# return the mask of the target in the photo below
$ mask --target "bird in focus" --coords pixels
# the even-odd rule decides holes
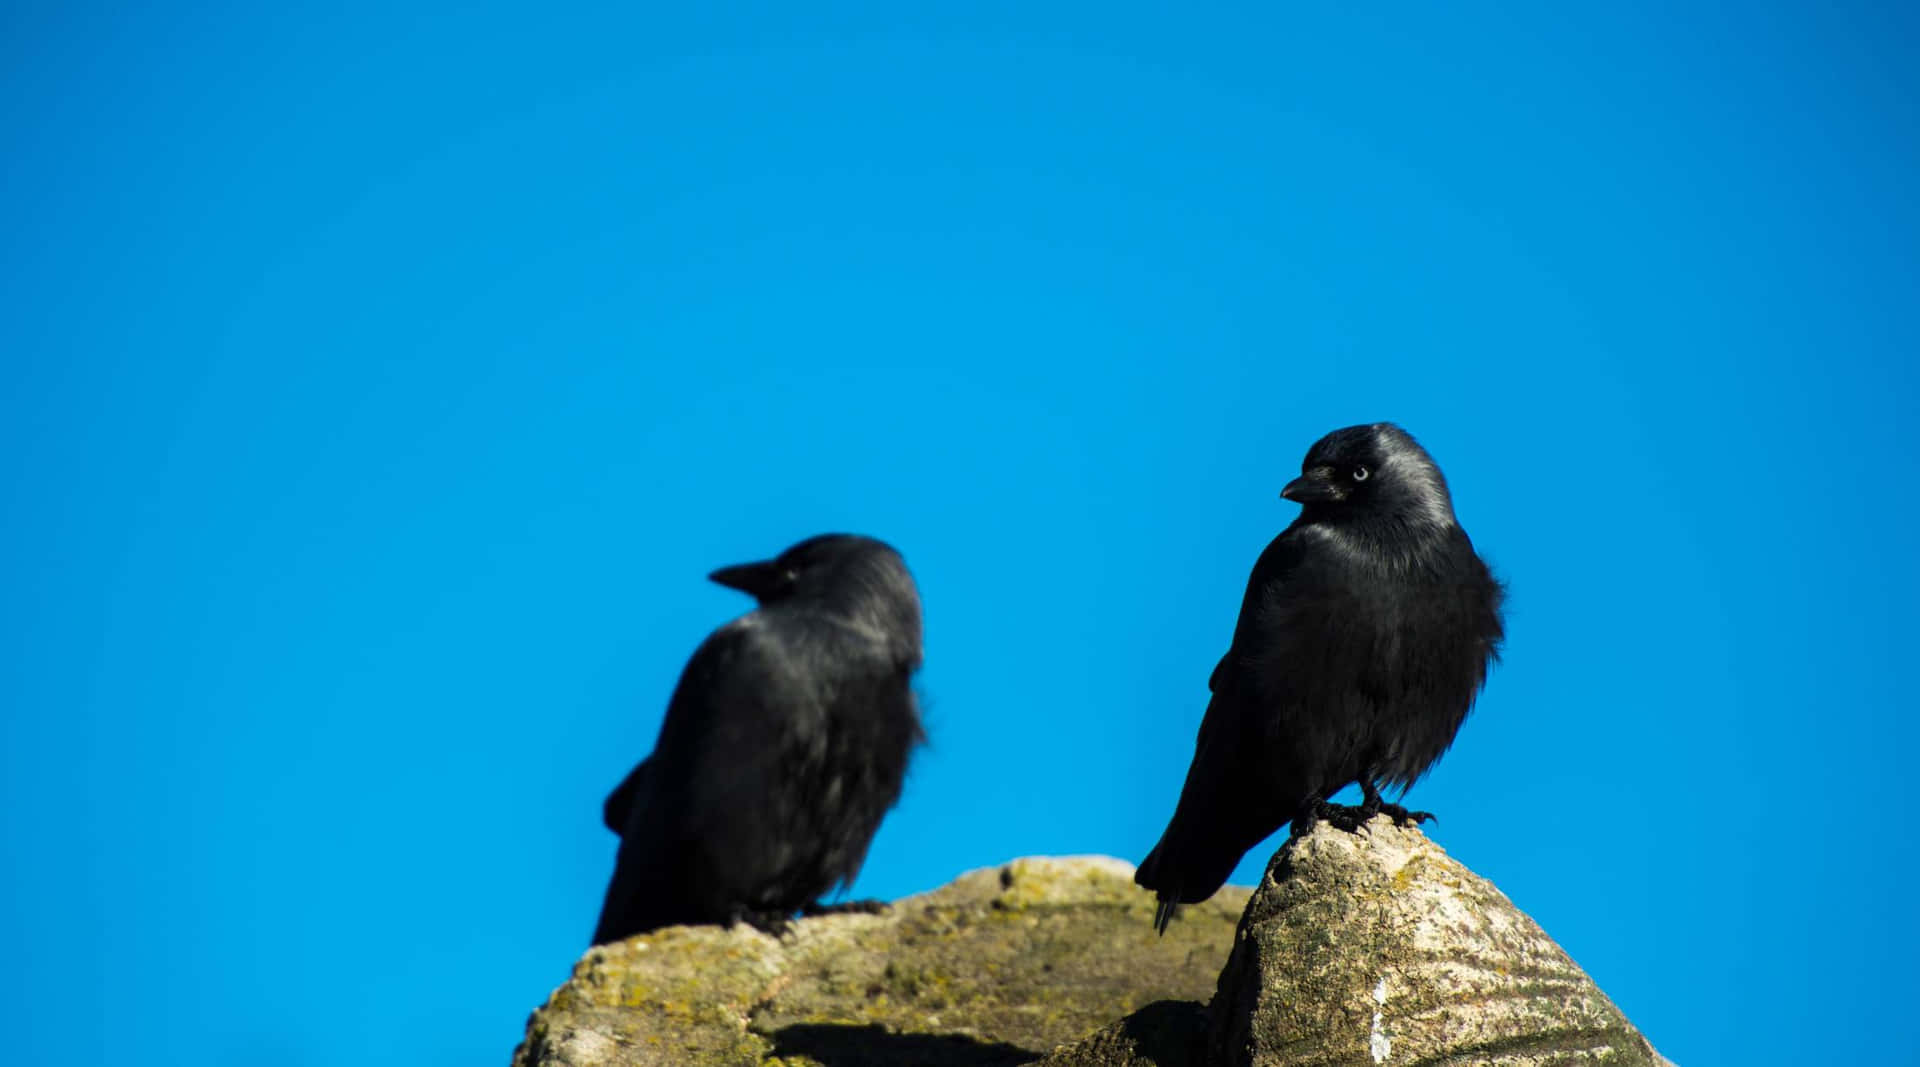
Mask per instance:
[[[1253,566],[1230,646],[1210,676],[1211,697],[1176,809],[1160,840],[1136,870],[1136,883],[1157,893],[1156,929],[1163,932],[1180,904],[1202,901],[1219,889],[1246,851],[1290,821],[1297,836],[1323,818],[1350,833],[1383,811],[1404,824],[1432,817],[1383,800],[1382,787],[1405,791],[1447,751],[1480,690],[1503,637],[1502,589],[1456,519],[1445,478],[1428,453],[1405,431],[1387,422],[1338,429],[1316,442],[1281,496],[1302,506],[1301,515],[1269,544]],[[1353,782],[1363,791],[1362,805],[1334,806],[1327,799]]]
[[[759,607],[717,629],[693,653],[672,696],[653,751],[604,801],[603,820],[622,840],[592,943],[602,944],[668,925],[743,922],[778,931],[796,911],[819,912],[822,895],[853,882],[883,817],[900,796],[911,752],[924,737],[910,678],[921,662],[921,611],[915,585],[899,553],[878,539],[832,533],[803,540],[771,560],[722,568],[710,580],[756,597]]]

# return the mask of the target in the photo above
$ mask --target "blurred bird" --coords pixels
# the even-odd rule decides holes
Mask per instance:
[[[1252,570],[1231,644],[1210,677],[1211,698],[1177,807],[1158,844],[1139,866],[1134,880],[1157,894],[1156,928],[1162,932],[1180,905],[1211,897],[1249,849],[1290,820],[1297,836],[1321,817],[1351,832],[1382,811],[1404,824],[1433,817],[1383,800],[1381,787],[1409,788],[1449,747],[1499,653],[1503,591],[1456,520],[1446,483],[1436,464],[1409,434],[1388,422],[1339,429],[1316,442],[1281,496],[1304,506],[1298,518],[1265,548]],[[1349,807],[1326,803],[1339,789],[1357,781],[1365,802]]]
[[[853,882],[882,818],[900,796],[911,751],[924,737],[909,679],[921,662],[921,615],[916,588],[900,556],[883,541],[836,533],[807,539],[769,561],[722,568],[710,580],[756,597],[759,607],[713,632],[692,656],[673,694],[654,750],[607,798],[602,816],[622,842],[592,943],[605,943],[670,924],[743,922],[778,931],[794,913],[876,906],[869,902],[821,909],[816,901],[832,888]]]

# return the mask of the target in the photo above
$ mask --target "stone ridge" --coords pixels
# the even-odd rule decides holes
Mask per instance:
[[[1666,1064],[1612,1003],[1545,932],[1498,891],[1420,833],[1380,817],[1353,834],[1323,824],[1280,847],[1256,891],[1229,888],[1203,904],[1185,907],[1164,939],[1151,933],[1152,896],[1131,884],[1132,866],[1106,858],[1028,859],[968,873],[942,889],[901,901],[885,914],[832,916],[801,921],[780,940],[747,928],[675,927],[591,950],[530,1022],[514,1067],[637,1065],[819,1067],[915,1064],[930,1067],[1148,1067],[1360,1065],[1539,1067],[1597,1063],[1638,1067]]]
[[[1164,939],[1152,934],[1153,897],[1131,884],[1132,865],[1106,857],[1028,858],[965,874],[943,888],[901,901],[883,915],[847,914],[800,920],[779,940],[745,927],[675,927],[589,950],[572,975],[532,1017],[515,1067],[669,1064],[755,1064],[832,1067],[903,1063],[983,1067],[1028,1063],[1154,1001],[1180,1001],[1193,1011],[1212,991],[1249,890],[1228,888],[1204,905],[1189,907]]]
[[[1401,828],[1382,815],[1353,835],[1323,824],[1278,852],[1244,914],[1210,1014],[1209,1045],[1213,1062],[1238,1065],[1431,1064],[1498,1064],[1510,1067],[1601,1062],[1631,1067],[1662,1062],[1617,1008],[1542,929],[1488,882],[1458,863],[1416,829]]]

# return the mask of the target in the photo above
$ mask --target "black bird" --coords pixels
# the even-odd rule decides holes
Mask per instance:
[[[1230,646],[1210,677],[1211,698],[1177,807],[1160,841],[1135,872],[1136,883],[1157,893],[1156,929],[1163,931],[1179,905],[1203,900],[1215,893],[1247,850],[1291,820],[1298,835],[1321,817],[1350,832],[1381,811],[1406,824],[1432,817],[1382,800],[1381,787],[1409,788],[1449,747],[1499,653],[1503,591],[1456,520],[1445,480],[1436,464],[1409,434],[1388,422],[1335,430],[1315,443],[1281,496],[1304,506],[1299,518],[1269,544],[1253,568]],[[1351,807],[1330,805],[1326,798],[1357,781],[1365,803]]]
[[[796,910],[816,911],[819,897],[854,880],[883,816],[900,796],[911,751],[924,738],[909,678],[921,662],[921,616],[917,590],[900,556],[885,543],[865,537],[832,533],[802,541],[773,560],[723,568],[709,578],[758,598],[758,608],[719,628],[694,652],[673,694],[653,752],[606,798],[603,820],[622,840],[593,941],[596,945],[672,924],[747,922],[777,931]]]

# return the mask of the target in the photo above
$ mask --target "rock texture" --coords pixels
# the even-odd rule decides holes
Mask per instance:
[[[1105,858],[1020,859],[1000,868],[975,871],[934,892],[904,900],[882,915],[842,915],[800,920],[779,940],[745,927],[675,927],[587,951],[566,983],[532,1016],[515,1067],[741,1064],[834,1067],[892,1064],[974,1067],[1027,1064],[1153,1001],[1175,1001],[1191,1015],[1211,993],[1249,890],[1230,889],[1194,909],[1163,939],[1151,932],[1152,898],[1131,885],[1131,865]]]
[[[1245,912],[1209,1015],[1210,1061],[1230,1065],[1447,1064],[1543,1065],[1591,1063],[1650,1066],[1663,1062],[1614,1005],[1549,937],[1492,885],[1454,861],[1421,833],[1378,817],[1356,836],[1325,827],[1282,847]]]
[[[1491,885],[1456,863],[1422,834],[1381,818],[1355,836],[1324,825],[1278,852],[1257,892],[1229,888],[1204,904],[1186,908],[1164,939],[1151,933],[1152,897],[1131,885],[1131,866],[1112,859],[1026,859],[969,874],[931,893],[901,901],[889,913],[804,919],[779,940],[746,928],[677,927],[587,951],[569,980],[532,1016],[514,1067],[728,1064],[803,1067],[915,1064],[936,1067],[1200,1067],[1204,1064],[1507,1065],[1665,1063],[1565,953]]]

